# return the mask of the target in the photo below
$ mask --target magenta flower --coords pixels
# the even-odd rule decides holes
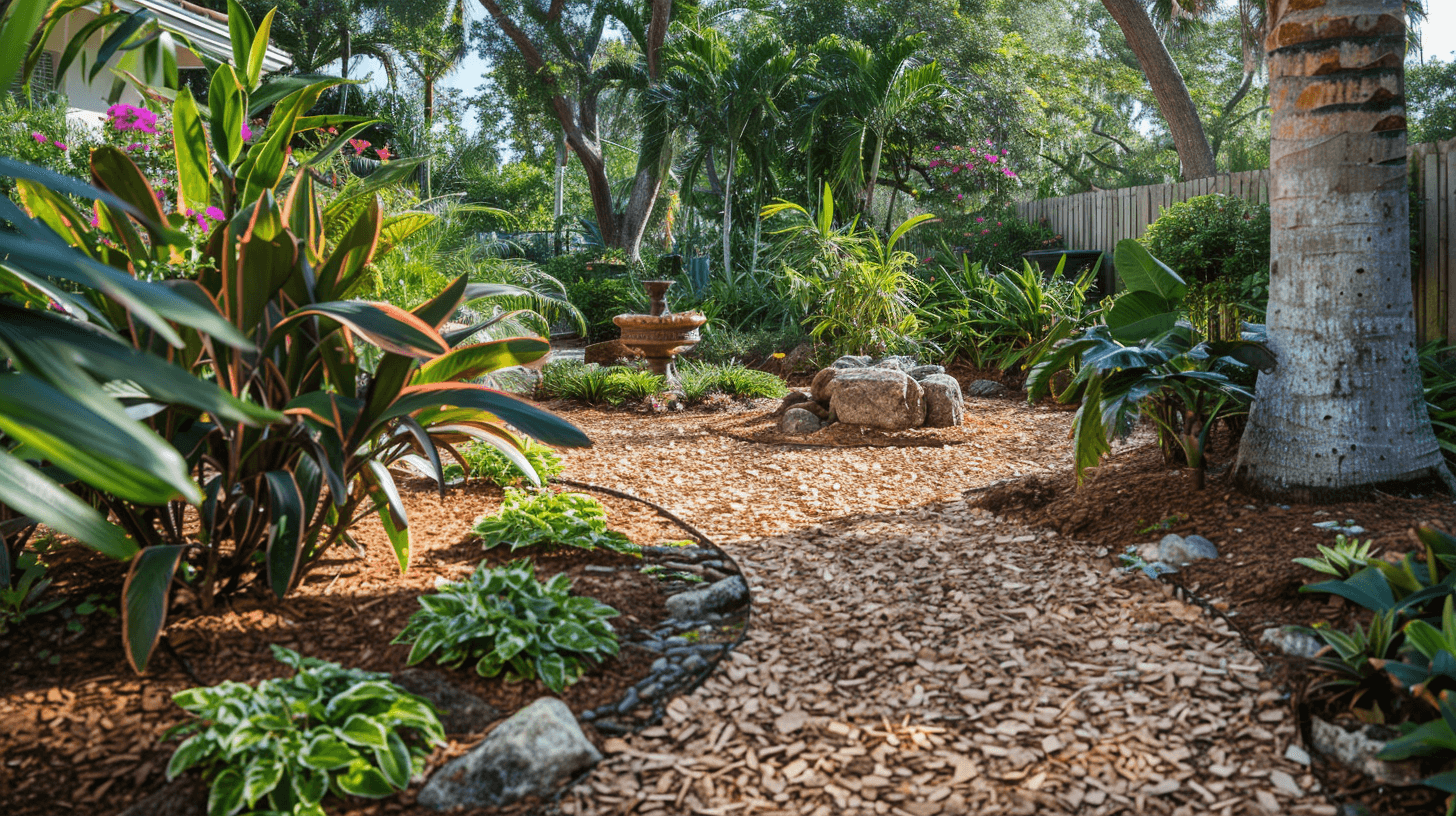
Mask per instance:
[[[376,150],[377,155],[382,163],[387,163],[392,155],[386,146],[382,146]]]
[[[48,140],[44,133],[38,132],[34,132],[30,135],[40,144],[45,144]]]
[[[66,144],[59,141],[56,141],[52,143],[63,152],[68,150],[68,146]]]
[[[361,155],[370,147],[370,143],[366,140],[357,138],[353,138],[348,141],[349,146],[354,150],[357,155]]]
[[[157,114],[147,109],[123,103],[119,103],[108,108],[107,113],[113,128],[119,132],[136,131],[152,135],[157,134]]]
[[[985,142],[986,146],[994,146],[993,141],[989,139],[985,140]]]
[[[224,213],[217,206],[210,206],[206,208],[205,213],[206,217],[214,221],[223,221],[226,217]]]
[[[981,235],[985,235],[990,233],[991,231],[988,227],[987,229],[983,229],[980,233]]]
[[[986,154],[984,157],[987,162],[993,164],[997,163],[999,161],[999,157],[993,154]]]
[[[938,151],[942,150],[942,146],[941,145],[937,145],[932,148],[933,151]]]
[[[977,217],[976,219],[976,223],[982,223],[986,220],[985,219],[984,217]]]
[[[951,171],[953,174],[961,171],[962,167],[958,165],[952,167]]]
[[[240,134],[243,141],[249,141],[254,137],[254,133],[245,121],[241,126]]]

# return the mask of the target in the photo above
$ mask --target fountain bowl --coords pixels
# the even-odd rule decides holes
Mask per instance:
[[[677,382],[674,358],[698,343],[700,339],[699,328],[707,322],[707,317],[698,312],[672,313],[667,310],[665,300],[666,292],[674,281],[643,281],[651,299],[650,314],[626,314],[615,316],[612,321],[621,329],[620,341],[625,346],[645,355],[650,370],[673,383]]]

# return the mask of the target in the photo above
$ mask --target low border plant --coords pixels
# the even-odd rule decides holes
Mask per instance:
[[[487,550],[507,543],[511,552],[536,545],[554,545],[587,550],[604,549],[635,556],[641,549],[622,533],[607,529],[605,507],[598,501],[584,494],[543,490],[532,494],[507,487],[500,510],[495,514],[479,518],[472,529]]]
[[[516,487],[531,479],[517,463],[492,445],[475,443],[460,449],[461,455],[469,467],[468,477],[490,482],[501,487]],[[520,452],[542,485],[562,472],[564,468],[560,455],[550,447],[525,438]],[[447,479],[468,475],[458,464],[446,467]]]
[[[379,799],[405,789],[420,772],[433,746],[444,742],[444,731],[431,704],[391,683],[387,675],[343,668],[336,664],[306,657],[274,645],[274,657],[294,670],[293,677],[261,681],[256,687],[231,681],[182,691],[172,698],[194,718],[170,730],[167,735],[189,735],[173,754],[166,771],[169,779],[197,767],[210,784],[208,816],[230,816],[266,803],[267,811],[305,816],[324,816],[320,802],[328,792]]]
[[[532,561],[522,558],[492,570],[482,563],[466,581],[442,584],[436,593],[419,597],[420,607],[393,643],[412,644],[407,663],[414,666],[434,654],[438,663],[454,669],[472,660],[479,675],[490,678],[504,673],[508,682],[537,678],[557,695],[578,680],[590,664],[619,653],[618,639],[608,619],[619,614],[616,610],[591,598],[570,595],[571,579],[562,573],[543,584],[536,579]]]
[[[683,401],[688,404],[699,402],[714,394],[724,394],[729,396],[747,398],[781,398],[788,393],[787,384],[780,378],[770,373],[749,368],[737,362],[718,364],[684,361],[679,367],[680,390]]]

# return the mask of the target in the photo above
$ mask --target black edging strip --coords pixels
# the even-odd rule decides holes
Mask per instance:
[[[732,566],[733,575],[738,576],[748,590],[748,601],[736,615],[741,615],[741,629],[736,638],[717,644],[704,644],[722,646],[712,658],[704,658],[708,665],[695,676],[689,673],[683,682],[668,685],[665,681],[652,701],[644,701],[620,713],[628,722],[624,724],[616,718],[588,720],[599,732],[616,735],[634,734],[646,728],[660,723],[664,716],[667,701],[674,697],[692,693],[710,677],[729,653],[743,642],[748,632],[752,614],[752,591],[739,563],[697,528],[663,506],[626,491],[565,478],[556,478],[553,482],[575,488],[597,492],[648,506],[660,515],[682,528],[706,547],[711,549]],[[650,703],[652,713],[645,718],[626,717]],[[562,787],[562,793],[572,785]],[[719,580],[731,580],[731,576]],[[628,693],[636,691],[634,686]]]

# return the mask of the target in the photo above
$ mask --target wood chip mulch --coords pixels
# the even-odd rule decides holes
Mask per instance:
[[[569,413],[598,443],[568,457],[568,476],[627,489],[680,511],[740,561],[755,593],[753,628],[724,671],[693,695],[673,701],[663,724],[632,737],[605,741],[608,760],[561,799],[567,814],[828,814],[1235,813],[1335,814],[1306,768],[1283,757],[1297,738],[1287,699],[1232,629],[1142,577],[1117,574],[1088,549],[1051,532],[1031,530],[960,499],[966,488],[1067,465],[1069,414],[1005,400],[970,400],[968,442],[944,448],[875,447],[812,449],[765,445],[718,434],[702,415],[644,417],[589,411]]]

